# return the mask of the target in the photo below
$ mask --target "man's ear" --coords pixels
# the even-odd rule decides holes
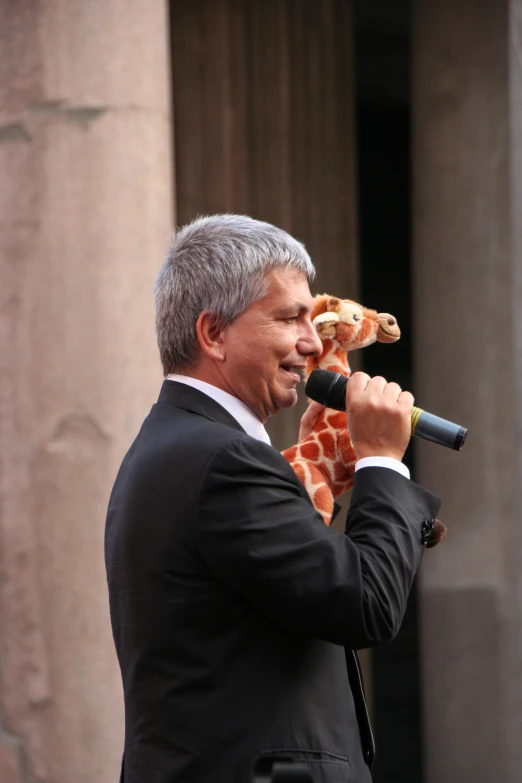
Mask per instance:
[[[199,316],[196,322],[196,331],[199,345],[202,352],[214,361],[224,361],[225,357],[225,346],[223,338],[223,331],[215,314],[208,311],[203,311]]]

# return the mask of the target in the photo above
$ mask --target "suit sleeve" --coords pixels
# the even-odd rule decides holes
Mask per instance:
[[[421,540],[421,523],[434,517],[439,507],[438,499],[401,475],[385,468],[364,468],[356,472],[346,534],[335,533],[323,523],[288,464],[275,449],[252,439],[236,439],[218,450],[208,462],[200,483],[197,501],[197,520],[201,551],[211,571],[277,624],[292,632],[326,640],[353,648],[363,648],[391,640],[398,631],[405,611],[408,594],[424,550]]]

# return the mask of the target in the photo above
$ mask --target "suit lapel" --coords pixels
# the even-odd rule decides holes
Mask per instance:
[[[224,408],[214,400],[199,390],[185,384],[173,381],[165,380],[162,386],[158,400],[158,403],[171,405],[205,417],[210,420],[229,426],[242,432],[245,432],[237,420]]]

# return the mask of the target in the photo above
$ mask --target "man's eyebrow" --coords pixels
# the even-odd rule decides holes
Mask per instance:
[[[278,311],[283,315],[293,315],[297,312],[300,314],[304,313],[308,313],[312,311],[313,307],[313,302],[309,305],[302,303],[297,302],[294,304],[281,307]]]

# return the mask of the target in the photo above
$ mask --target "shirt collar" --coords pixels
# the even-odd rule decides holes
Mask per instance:
[[[263,424],[253,411],[244,403],[239,399],[219,388],[208,383],[195,378],[179,374],[168,374],[167,380],[185,384],[198,390],[210,397],[214,400],[232,415],[249,436],[269,444],[271,443],[269,436]]]

